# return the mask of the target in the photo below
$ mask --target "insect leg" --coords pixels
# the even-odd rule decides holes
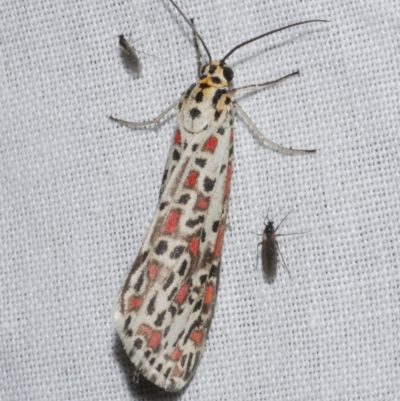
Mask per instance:
[[[280,250],[278,242],[276,241],[277,248],[281,257],[286,270],[290,278],[291,278],[291,275],[289,270],[284,259],[283,255]]]
[[[244,87],[238,88],[232,90],[232,94],[235,94],[242,91],[253,91],[265,88],[265,87],[274,85],[279,83],[293,76],[298,75],[299,75],[299,71],[294,71],[296,72],[291,73],[273,81],[271,81],[260,84],[249,85]]]
[[[280,145],[268,139],[262,135],[260,131],[251,120],[249,116],[245,113],[241,106],[235,100],[234,105],[239,112],[248,124],[253,131],[259,141],[264,142],[270,146],[278,150],[283,153],[295,155],[293,154],[304,154],[313,153],[317,150],[308,150],[287,148]]]
[[[158,116],[155,119],[143,122],[131,122],[115,118],[116,117],[110,116],[109,117],[110,119],[121,124],[132,128],[136,128],[154,124],[159,124],[159,123],[164,116],[170,111],[178,105],[178,101],[176,101],[166,109]]]

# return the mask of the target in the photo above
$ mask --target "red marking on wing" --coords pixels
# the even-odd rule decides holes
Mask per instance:
[[[221,222],[218,229],[217,237],[215,246],[214,251],[214,257],[218,257],[220,254],[222,245],[224,230],[224,224]]]
[[[230,162],[227,167],[226,177],[225,180],[224,197],[225,197],[229,196],[230,188],[230,184],[232,172],[232,165]]]
[[[163,231],[166,233],[173,234],[176,230],[179,221],[180,215],[180,211],[178,210],[171,210],[167,217],[163,226]]]
[[[176,132],[174,136],[174,139],[173,140],[175,144],[181,144],[181,134],[179,130],[177,131]]]
[[[171,354],[170,357],[170,359],[174,361],[178,361],[181,357],[182,353],[182,351],[178,349],[180,348],[175,348]]]
[[[155,276],[156,277],[158,270],[158,266],[156,264],[152,264],[148,266],[148,275],[151,280],[154,280]]]
[[[205,197],[199,196],[196,203],[197,208],[204,210],[208,208],[209,203],[208,199],[203,198]]]
[[[153,332],[153,330],[149,326],[145,324],[141,324],[138,330],[138,335],[142,335],[146,338],[149,339]]]
[[[234,134],[233,130],[231,130],[230,141],[230,143],[233,143],[234,138]]]
[[[206,287],[204,295],[204,305],[208,305],[212,302],[214,291],[214,287],[212,284],[208,284]]]
[[[202,339],[203,335],[201,331],[197,331],[197,330],[192,332],[189,338],[198,345],[199,345]]]
[[[190,171],[188,175],[185,182],[186,187],[191,188],[193,188],[196,184],[199,173],[195,171]]]
[[[188,248],[192,255],[195,256],[197,254],[199,243],[199,237],[193,237],[189,243]]]
[[[204,151],[208,151],[212,153],[214,152],[216,147],[217,147],[218,141],[218,139],[214,136],[210,136],[204,144],[202,150]]]
[[[158,346],[161,340],[161,331],[153,331],[153,333],[149,341],[148,342],[148,346],[154,349],[156,349]]]
[[[175,300],[178,304],[182,304],[184,301],[187,295],[189,289],[189,285],[186,281],[186,283],[182,285],[175,296]]]
[[[142,298],[138,297],[133,296],[129,301],[128,306],[128,311],[130,311],[138,309],[141,305],[142,300],[140,299]]]
[[[183,373],[183,371],[182,371],[177,367],[175,367],[172,372],[171,375],[171,377],[182,377]]]

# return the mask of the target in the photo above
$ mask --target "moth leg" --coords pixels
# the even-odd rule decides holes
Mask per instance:
[[[295,155],[296,154],[304,154],[313,153],[317,151],[315,150],[297,149],[287,148],[280,145],[268,139],[262,135],[260,131],[251,120],[250,118],[244,111],[239,104],[235,100],[234,105],[239,112],[248,124],[256,136],[259,141],[263,142],[276,149],[283,153]]]
[[[279,83],[293,76],[298,75],[299,75],[300,71],[296,71],[292,73],[291,73],[273,81],[266,82],[261,84],[255,84],[246,86],[239,88],[234,89],[230,92],[233,94],[244,91],[254,91],[265,88],[265,87],[274,85]]]
[[[159,124],[159,123],[164,116],[170,111],[178,105],[178,101],[176,101],[155,118],[155,119],[143,122],[131,122],[115,118],[116,117],[110,116],[108,117],[112,120],[128,127],[135,128],[141,127],[154,124]]]
[[[193,29],[194,45],[196,53],[197,67],[197,73],[199,78],[201,74],[201,66],[202,68],[201,59],[201,55],[199,46],[197,38],[197,36],[194,29]],[[193,28],[194,28],[194,18],[192,18],[191,21]]]

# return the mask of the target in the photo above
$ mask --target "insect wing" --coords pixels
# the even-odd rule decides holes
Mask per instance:
[[[141,70],[141,64],[138,56],[135,49],[134,48],[125,37],[122,33],[119,37],[119,45],[121,50],[121,54],[127,67],[128,67],[134,71],[135,73],[139,74]]]
[[[275,232],[268,236],[264,232],[263,236],[262,245],[262,263],[264,272],[269,279],[275,278],[277,270],[277,246]]]
[[[185,132],[175,134],[170,154],[177,161],[172,171],[167,171],[158,206],[150,228],[120,291],[117,308],[114,318],[117,331],[132,362],[148,380],[169,391],[178,391],[185,386],[192,376],[199,361],[211,322],[218,286],[220,257],[227,210],[230,183],[233,140],[230,124],[227,120],[221,134],[211,134],[207,131],[193,135]]]

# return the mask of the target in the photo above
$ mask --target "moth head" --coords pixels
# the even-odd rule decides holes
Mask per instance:
[[[233,79],[234,75],[233,70],[223,61],[212,61],[202,67],[201,72],[200,81],[207,81],[211,86],[219,88],[223,88],[228,86]]]

